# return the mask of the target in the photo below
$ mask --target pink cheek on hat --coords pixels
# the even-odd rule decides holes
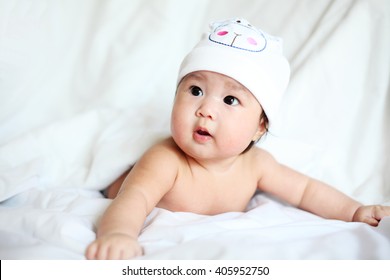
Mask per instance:
[[[257,45],[257,44],[256,40],[250,37],[247,38],[248,43],[253,45]]]
[[[228,31],[219,31],[217,34],[217,35],[222,36],[223,36],[229,33]]]

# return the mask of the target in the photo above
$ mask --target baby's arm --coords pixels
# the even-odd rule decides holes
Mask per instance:
[[[390,215],[390,207],[382,206],[363,206],[358,202],[327,184],[304,175],[278,163],[271,155],[263,151],[261,165],[263,170],[259,183],[259,188],[264,191],[268,192],[288,202],[293,205],[328,219],[337,219],[347,221],[364,222],[376,227],[382,217]]]
[[[86,255],[87,259],[128,259],[142,254],[142,249],[137,240],[145,220],[147,216],[161,199],[170,189],[173,185],[177,172],[176,158],[168,145],[162,144],[157,144],[148,151],[140,159],[126,178],[118,195],[105,212],[100,222],[97,233],[97,239],[87,248]]]

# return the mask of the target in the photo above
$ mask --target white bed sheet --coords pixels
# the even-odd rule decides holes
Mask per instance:
[[[259,145],[272,152],[279,161],[328,183],[366,204],[379,203],[390,205],[390,89],[390,3],[385,0],[332,1],[328,0],[265,1],[251,0],[182,1],[178,0],[122,1],[12,1],[0,0],[0,259],[83,259],[86,245],[94,239],[96,226],[100,216],[110,201],[101,197],[99,192],[132,164],[148,146],[169,133],[169,116],[175,90],[176,75],[181,59],[192,47],[211,20],[241,16],[272,34],[283,37],[287,56],[292,68],[291,81],[281,108],[280,118],[271,132]],[[385,218],[377,228],[362,224],[325,220],[285,205],[260,193],[253,200],[246,213],[230,213],[214,216],[201,216],[189,213],[175,213],[155,208],[146,223],[139,240],[145,249],[144,259],[390,259],[390,218]]]
[[[349,223],[332,220],[325,220],[309,213],[282,204],[262,194],[258,194],[253,199],[246,213],[234,212],[211,216],[207,216],[181,212],[177,213],[157,208],[149,215],[139,240],[146,254],[138,259],[390,259],[390,218],[384,219],[377,228],[361,223]],[[92,191],[64,190],[59,191],[31,190],[18,195],[3,206],[0,215],[0,259],[84,259],[84,249],[95,237],[94,231],[100,215],[109,204],[109,200],[100,197],[97,193]]]

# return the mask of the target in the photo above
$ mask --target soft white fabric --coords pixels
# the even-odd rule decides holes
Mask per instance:
[[[286,206],[263,195],[256,195],[245,213],[233,212],[212,216],[206,216],[180,212],[176,213],[157,208],[149,215],[139,239],[146,253],[139,259],[390,259],[390,218],[384,219],[377,228],[361,223],[350,223],[323,219],[298,209]],[[69,189],[65,190],[30,190],[17,195],[3,205],[0,214],[0,259],[83,259],[86,246],[95,239],[94,231],[98,218],[110,202],[92,191]]]
[[[102,1],[0,0],[0,258],[52,258],[81,259],[86,246],[94,237],[94,227],[109,201],[100,197],[98,191],[114,180],[153,143],[169,133],[169,120],[179,66],[183,58],[193,47],[210,21],[238,17],[246,18],[254,25],[283,38],[285,54],[291,65],[290,83],[281,105],[281,113],[270,133],[259,144],[273,153],[278,160],[296,169],[333,185],[345,193],[366,204],[390,202],[390,99],[390,3],[385,0],[309,1],[225,0],[201,1],[196,0]],[[209,217],[156,209],[150,216],[140,237],[146,251],[144,258],[378,258],[389,258],[390,227],[386,218],[377,229],[361,224],[324,220],[299,210],[290,208],[266,197],[260,196],[254,199],[252,209],[246,213],[230,213]],[[256,244],[256,252],[250,244]]]

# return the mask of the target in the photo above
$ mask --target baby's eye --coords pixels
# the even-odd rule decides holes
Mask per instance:
[[[225,104],[229,105],[234,106],[239,104],[239,100],[236,97],[232,96],[228,95],[230,96],[226,96],[223,100]]]
[[[194,96],[202,96],[203,94],[202,89],[196,86],[191,86],[190,89],[191,94]]]

